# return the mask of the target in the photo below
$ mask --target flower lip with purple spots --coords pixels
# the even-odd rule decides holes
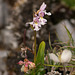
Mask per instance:
[[[37,14],[41,17],[44,17],[45,13],[42,11],[41,11]]]
[[[38,24],[39,20],[39,17],[38,16],[33,18],[33,22],[37,22]]]

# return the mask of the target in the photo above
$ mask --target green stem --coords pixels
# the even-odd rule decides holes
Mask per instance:
[[[64,66],[64,70],[63,74],[66,75],[66,68]]]
[[[34,64],[36,60],[36,31],[34,31]]]
[[[53,67],[51,66],[58,67],[64,67],[61,65],[54,65],[44,64],[44,66],[50,66]],[[75,66],[64,66],[67,67],[75,67]]]
[[[63,74],[66,75],[66,69],[65,64],[63,64],[63,68],[64,68]]]
[[[50,37],[50,32],[49,35],[49,44],[51,51],[52,49]]]

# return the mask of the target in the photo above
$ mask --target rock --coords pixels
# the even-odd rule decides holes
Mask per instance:
[[[2,75],[2,72],[0,70],[0,75]]]
[[[5,50],[2,51],[1,49],[0,54],[0,75],[8,75],[6,66],[6,62],[4,60],[8,55],[10,52]]]
[[[8,75],[8,72],[6,70],[3,75]]]
[[[7,57],[10,52],[5,50],[2,51],[1,49],[0,54],[0,58],[2,58]]]
[[[7,3],[6,3],[2,0],[0,0],[0,28],[4,26],[3,25],[9,24],[8,23],[8,7]]]
[[[64,20],[62,21],[55,26],[56,31],[59,39],[64,42],[67,42],[69,39],[67,32],[64,26],[65,25],[72,35],[72,36],[75,42],[75,33],[74,28],[70,23],[68,20]]]
[[[2,29],[4,30],[1,30],[0,42],[2,42],[6,47],[7,45],[7,49],[8,48],[14,49],[18,47],[18,43],[16,37],[14,35],[13,31],[6,29]]]

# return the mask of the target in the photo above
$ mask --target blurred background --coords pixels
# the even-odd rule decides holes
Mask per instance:
[[[39,44],[43,39],[46,43],[46,49],[48,49],[49,48],[48,43],[49,39],[48,41],[49,34],[50,32],[51,41],[53,44],[55,39],[56,41],[59,37],[60,40],[64,42],[68,41],[68,39],[69,39],[66,31],[64,27],[65,24],[68,29],[69,29],[72,34],[72,36],[75,42],[75,0],[0,0],[0,75],[22,75],[22,73],[20,71],[20,66],[17,64],[19,60],[23,60],[23,59],[20,54],[21,54],[21,52],[20,48],[23,47],[24,47],[24,41],[25,43],[25,45],[32,49],[33,44],[34,40],[34,35],[33,31],[30,27],[29,25],[25,25],[26,22],[31,22],[33,17],[33,12],[38,10],[41,4],[44,2],[47,4],[47,8],[46,9],[47,11],[52,13],[53,14],[49,17],[50,16],[45,16],[45,17],[48,21],[46,25],[42,26],[41,30],[38,32],[37,33],[37,48]],[[27,50],[28,59],[31,60],[33,59],[33,55],[28,51]],[[24,38],[24,32],[26,28],[25,36],[26,35]],[[58,34],[58,37],[57,36]],[[25,41],[24,40],[25,38]]]

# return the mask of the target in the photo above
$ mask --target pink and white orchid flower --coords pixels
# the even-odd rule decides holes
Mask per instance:
[[[29,24],[33,26],[35,31],[39,31],[41,27],[41,25],[45,25],[47,21],[44,17],[43,19],[44,15],[51,15],[51,13],[49,12],[47,13],[45,9],[47,5],[43,2],[43,3],[40,7],[40,9],[36,12],[35,13],[33,19],[33,21],[31,22],[25,23],[28,24]]]
[[[18,63],[19,65],[23,65],[25,63],[23,61],[19,61]]]
[[[24,63],[23,61],[19,61],[18,64],[21,65],[22,65],[21,70],[21,72],[26,72],[31,69],[35,68],[35,63],[32,62],[27,59],[24,59]]]

